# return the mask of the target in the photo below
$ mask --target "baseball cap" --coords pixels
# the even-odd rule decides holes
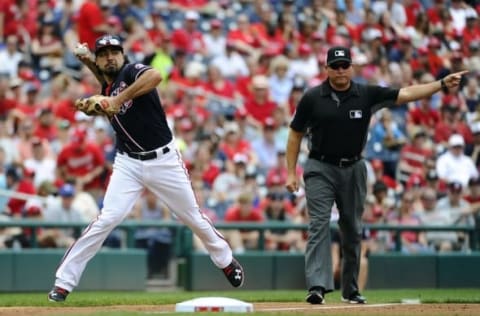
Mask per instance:
[[[388,191],[388,187],[386,185],[383,181],[377,181],[373,184],[372,191],[375,193],[384,192]]]
[[[374,159],[371,161],[371,165],[374,171],[375,170],[383,170],[384,168],[384,166],[382,160],[378,159]]]
[[[449,190],[453,192],[461,192],[463,187],[461,183],[457,181],[453,181],[448,184],[448,186]]]
[[[236,153],[233,157],[233,162],[236,163],[240,163],[247,164],[248,162],[248,157],[244,154],[240,153]]]
[[[474,122],[470,127],[472,133],[475,134],[480,134],[480,121],[476,121],[478,122]]]
[[[210,26],[213,28],[221,28],[222,26],[222,21],[218,19],[214,19],[210,21]]]
[[[293,84],[292,89],[296,90],[300,90],[304,91],[307,86],[306,80],[301,77],[295,77],[293,80]]]
[[[123,49],[122,42],[119,36],[113,35],[105,35],[96,39],[95,46],[95,54],[96,54],[102,49],[108,47],[114,47],[119,48],[123,53]]]
[[[480,185],[480,177],[472,177],[471,179],[470,177],[468,184],[469,186],[473,186]]]
[[[40,200],[36,199],[29,199],[26,203],[24,209],[25,211],[24,215],[28,217],[29,216],[37,216],[42,214],[42,205]]]
[[[267,89],[269,86],[268,78],[266,76],[262,75],[255,75],[252,79],[252,86],[257,89]]]
[[[407,188],[410,189],[415,187],[417,188],[425,186],[425,181],[421,175],[416,173],[412,173],[408,178],[406,185]]]
[[[9,88],[14,88],[19,87],[23,84],[23,80],[17,77],[15,77],[11,79],[9,84]]]
[[[237,108],[234,115],[236,119],[242,119],[247,117],[248,115],[248,114],[247,110],[242,107],[238,107],[240,108]]]
[[[263,126],[265,129],[270,128],[270,129],[275,128],[276,122],[275,124],[275,120],[271,117],[267,117],[263,122]]]
[[[70,197],[74,196],[75,192],[75,189],[73,185],[67,183],[62,186],[58,192],[58,194],[62,197]]]
[[[34,146],[42,145],[42,139],[36,136],[33,136],[31,139],[31,145]]]
[[[77,127],[73,132],[71,138],[72,142],[79,144],[84,142],[86,140],[87,136],[87,131],[85,128],[81,127]]]
[[[463,136],[459,134],[455,134],[451,135],[448,141],[449,146],[451,147],[462,146],[462,148],[465,144]]]
[[[266,180],[266,184],[268,187],[282,185],[286,182],[286,180],[282,175],[275,173],[270,173],[272,174],[268,175]]]
[[[436,171],[437,170],[432,169],[428,171],[426,175],[426,180],[429,181],[434,181],[439,179],[438,175]]]
[[[298,53],[301,55],[308,55],[312,53],[312,50],[309,44],[305,43],[303,45],[302,43],[298,49]]]
[[[188,20],[198,20],[200,16],[199,15],[196,11],[187,11],[185,15],[185,19]]]
[[[237,123],[235,122],[226,122],[224,126],[224,130],[226,134],[231,133],[235,133],[239,132],[239,127]]]
[[[345,62],[352,63],[351,55],[350,50],[349,48],[341,46],[337,46],[330,48],[327,53],[327,60],[326,65],[330,65],[334,63],[342,61]]]

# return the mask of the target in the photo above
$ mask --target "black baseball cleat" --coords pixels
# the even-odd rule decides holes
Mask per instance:
[[[233,287],[240,287],[243,285],[244,281],[244,272],[243,268],[238,261],[234,258],[233,258],[231,263],[226,267],[222,269],[224,274]]]
[[[308,294],[306,297],[306,302],[310,303],[311,304],[323,304],[325,303],[324,294],[323,288],[313,288],[311,289],[310,289]]]
[[[64,302],[66,299],[69,293],[70,292],[60,287],[55,286],[48,294],[48,300],[52,302]]]
[[[347,298],[342,297],[342,302],[344,302],[352,304],[363,304],[367,303],[367,299],[358,292],[356,292],[352,294]]]

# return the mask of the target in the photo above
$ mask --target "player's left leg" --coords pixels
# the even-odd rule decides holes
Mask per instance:
[[[342,175],[341,188],[338,188],[337,197],[337,204],[339,211],[339,219],[338,223],[341,231],[341,245],[343,257],[342,272],[342,300],[346,302],[355,303],[365,303],[366,299],[360,295],[358,281],[361,256],[362,222],[362,217],[366,193],[366,167],[362,160],[342,171]]]

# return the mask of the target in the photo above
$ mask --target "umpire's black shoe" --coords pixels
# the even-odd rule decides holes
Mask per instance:
[[[69,293],[70,292],[64,289],[56,286],[48,293],[48,300],[52,302],[64,302],[66,299]]]
[[[244,281],[244,272],[243,268],[238,261],[234,258],[233,258],[231,263],[226,267],[222,269],[226,277],[233,287],[240,287],[243,285]]]
[[[365,297],[363,296],[358,292],[352,294],[347,298],[342,297],[342,302],[344,302],[352,304],[363,304],[367,303],[367,301]]]
[[[323,288],[319,287],[315,287],[310,289],[308,294],[306,297],[306,302],[310,303],[311,304],[324,304],[325,302],[324,296],[325,294]]]

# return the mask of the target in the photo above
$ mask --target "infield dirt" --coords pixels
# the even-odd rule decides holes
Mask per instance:
[[[254,308],[255,312],[259,312],[277,314],[282,314],[333,315],[387,315],[391,316],[400,315],[446,316],[455,315],[480,315],[480,304],[414,304],[410,305],[404,304],[381,304],[353,305],[339,304],[311,305],[304,303],[286,303],[267,302],[263,303],[255,303]],[[119,312],[129,312],[144,313],[147,315],[166,314],[174,313],[175,309],[175,305],[135,305],[80,307],[69,307],[60,305],[49,307],[0,307],[0,316],[44,316],[77,315],[89,315],[93,313],[104,312],[112,313]]]

